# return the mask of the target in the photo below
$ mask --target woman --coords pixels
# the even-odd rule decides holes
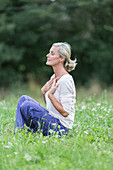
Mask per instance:
[[[42,87],[41,91],[43,95],[44,101],[45,101],[47,106],[47,110],[43,107],[37,102],[31,98],[25,95],[21,96],[18,102],[17,109],[15,124],[15,128],[24,128],[25,124],[28,128],[29,126],[29,131],[33,131],[35,133],[37,130],[42,132],[44,136],[50,135],[54,134],[63,135],[67,134],[72,127],[73,126],[75,111],[74,107],[75,101],[75,94],[76,96],[74,82],[72,77],[68,72],[74,69],[76,65],[76,61],[72,61],[70,58],[71,54],[71,48],[69,44],[67,43],[54,43],[51,48],[49,52],[49,54],[47,54],[47,60],[46,65],[52,66],[54,73],[53,75],[47,83]]]

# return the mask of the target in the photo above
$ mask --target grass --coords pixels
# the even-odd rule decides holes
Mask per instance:
[[[111,93],[105,91],[99,96],[95,94],[87,97],[77,99],[77,103],[75,107],[76,112],[75,117],[74,125],[71,133],[67,136],[59,138],[55,136],[49,137],[43,137],[41,133],[40,136],[37,132],[36,134],[28,133],[28,134],[23,131],[13,134],[15,117],[16,107],[18,99],[23,92],[23,91],[18,91],[13,94],[9,94],[0,99],[0,170],[18,170],[23,169],[21,170],[41,169],[45,170],[49,169],[66,170],[78,170],[82,169],[105,170],[113,170],[113,102]],[[38,94],[40,97],[39,101],[43,104],[40,94]],[[33,92],[32,97],[36,98],[36,94]],[[29,95],[31,95],[28,91],[25,91]]]

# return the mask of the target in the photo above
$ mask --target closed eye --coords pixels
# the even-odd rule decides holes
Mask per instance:
[[[51,55],[54,55],[55,54],[54,51],[50,51]]]
[[[54,53],[51,53],[51,55],[54,55]]]

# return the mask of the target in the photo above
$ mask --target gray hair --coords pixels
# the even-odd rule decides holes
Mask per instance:
[[[69,72],[75,69],[76,65],[77,65],[76,60],[77,59],[73,60],[69,59],[71,58],[71,46],[66,42],[57,42],[59,43],[54,43],[53,46],[58,46],[59,50],[59,53],[60,57],[65,57],[64,66],[64,68],[67,69],[65,70]]]

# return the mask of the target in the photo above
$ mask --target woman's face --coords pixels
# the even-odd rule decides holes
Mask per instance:
[[[45,55],[47,56],[47,60],[46,64],[52,66],[54,66],[58,64],[59,62],[60,64],[61,58],[60,59],[59,54],[58,47],[57,46],[52,46],[50,49],[49,54]]]

